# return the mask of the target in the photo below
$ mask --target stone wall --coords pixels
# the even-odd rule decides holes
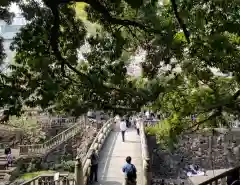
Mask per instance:
[[[153,175],[154,178],[175,178],[179,177],[184,178],[186,177],[186,173],[184,171],[187,165],[194,164],[198,165],[205,170],[218,169],[228,168],[239,164],[239,160],[240,130],[236,131],[237,130],[233,131],[222,133],[209,131],[200,133],[182,136],[174,152],[170,152],[161,148],[156,142],[156,138],[153,136],[148,136],[149,153],[151,154],[151,159]]]

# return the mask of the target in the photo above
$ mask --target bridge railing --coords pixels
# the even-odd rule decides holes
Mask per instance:
[[[152,120],[148,119],[146,119],[142,122],[144,122],[144,125],[149,127],[154,126],[159,123],[160,120],[156,119]]]
[[[105,123],[104,123],[102,127],[99,131],[97,135],[91,145],[86,156],[82,161],[83,167],[83,173],[84,185],[86,185],[88,184],[88,180],[90,175],[91,161],[91,156],[94,148],[97,154],[99,154],[106,139],[111,131],[113,127],[114,121],[114,119],[110,119]]]
[[[83,116],[79,121],[67,129],[57,135],[49,140],[42,144],[23,145],[19,145],[20,153],[20,155],[25,155],[30,153],[33,154],[44,154],[48,152],[57,146],[66,141],[77,134],[79,132],[85,127],[85,120]]]
[[[232,176],[232,174],[237,174],[239,178],[240,166],[239,166],[237,167],[236,167],[224,172],[224,173],[218,175],[210,179],[199,184],[200,185],[227,185],[227,178],[228,176]]]
[[[44,175],[40,175],[35,177],[34,178],[23,183],[20,185],[50,185],[55,184],[54,179],[54,174],[42,174]],[[60,174],[59,176],[59,180],[57,181],[58,183],[56,184],[63,185],[75,185],[76,183],[75,184],[75,179],[73,178],[68,178],[68,174]],[[19,185],[16,183],[12,183],[12,185]]]
[[[148,148],[148,146],[145,131],[145,126],[148,122],[144,120],[142,120],[140,126],[140,132],[141,146],[142,152],[143,168],[143,177],[142,182],[143,180],[143,185],[150,185],[151,183],[152,174],[150,168],[151,168],[150,159]]]

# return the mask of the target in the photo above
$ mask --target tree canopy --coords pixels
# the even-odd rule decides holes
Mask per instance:
[[[155,133],[160,137],[165,136],[175,136],[186,131],[193,131],[207,125],[213,127],[221,125],[227,125],[239,116],[239,99],[240,65],[238,61],[240,54],[239,46],[240,42],[239,31],[239,11],[240,2],[233,0],[206,1],[202,0],[171,0],[167,1],[145,0],[138,1],[134,0],[78,0],[73,1],[67,0],[45,0],[41,1],[29,0],[25,2],[17,0],[5,0],[0,2],[0,18],[10,22],[13,15],[7,10],[12,3],[16,3],[21,9],[28,22],[15,37],[11,47],[16,53],[14,64],[10,65],[11,72],[7,74],[1,72],[0,87],[0,107],[6,106],[10,107],[9,114],[19,114],[23,105],[34,107],[39,106],[45,108],[54,105],[55,109],[63,111],[73,115],[79,115],[90,109],[110,110],[116,113],[123,112],[139,111],[143,106],[148,106],[164,115],[163,121]],[[145,53],[142,65],[142,76],[134,78],[128,75],[127,68],[135,56]],[[97,25],[95,34],[91,34],[86,23],[86,19],[88,24]],[[0,61],[4,61],[4,50],[0,48]],[[214,74],[213,68],[225,75],[221,76]],[[86,13],[78,13],[80,7],[84,8]],[[79,52],[83,55],[84,60],[80,59]],[[87,46],[89,51],[82,51]],[[194,115],[197,120],[190,119]]]

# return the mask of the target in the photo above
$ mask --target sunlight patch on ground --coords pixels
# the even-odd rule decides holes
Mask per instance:
[[[36,172],[26,173],[19,177],[18,179],[25,180],[23,181],[29,180],[37,176],[44,174],[49,174],[49,173],[53,174],[55,172],[53,171],[38,171]]]

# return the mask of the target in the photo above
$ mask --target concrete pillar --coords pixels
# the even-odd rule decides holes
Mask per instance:
[[[75,164],[75,177],[76,185],[84,185],[84,181],[83,170],[82,162],[81,162],[80,158],[77,158],[77,160]]]

